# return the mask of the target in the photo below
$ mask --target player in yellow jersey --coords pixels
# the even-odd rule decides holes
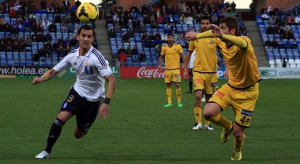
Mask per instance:
[[[164,74],[165,76],[165,82],[167,86],[166,90],[167,100],[167,104],[164,105],[164,107],[171,107],[172,105],[172,88],[171,83],[175,83],[176,88],[177,102],[177,106],[181,108],[183,106],[181,100],[181,89],[180,85],[181,81],[180,68],[180,58],[183,58],[183,50],[181,45],[176,43],[174,43],[174,38],[173,34],[168,34],[167,37],[167,41],[168,43],[162,47],[161,52],[158,63],[158,68],[161,69],[162,65],[162,61],[164,57],[165,65],[165,70]]]
[[[229,135],[233,130],[234,142],[233,153],[230,160],[242,160],[242,152],[241,152],[245,137],[245,129],[249,127],[259,93],[259,86],[260,76],[259,76],[257,60],[254,51],[254,49],[249,38],[245,36],[238,36],[238,20],[232,17],[226,17],[220,20],[219,28],[217,25],[211,25],[212,30],[198,34],[193,32],[189,32],[185,35],[187,39],[195,39],[211,37],[218,38],[217,41],[224,59],[228,74],[228,83],[223,85],[211,98],[205,107],[204,114],[205,118],[218,125],[222,126],[223,130],[221,134],[221,142],[225,143],[229,139]],[[234,122],[230,121],[220,113],[228,107],[231,106],[234,112],[235,116]]]
[[[192,52],[195,50],[196,52],[194,61],[193,72],[193,78],[195,98],[194,107],[194,113],[196,122],[194,125],[193,130],[198,130],[202,128],[202,97],[205,93],[205,97],[206,103],[212,95],[216,90],[218,86],[217,75],[217,56],[216,52],[217,48],[216,38],[202,38],[204,39],[199,39],[192,41],[190,41],[188,51],[185,57],[184,64],[184,76],[186,79],[188,75],[187,66],[190,60]],[[210,21],[209,17],[202,17],[200,24],[201,31],[204,32],[210,30]],[[209,130],[215,130],[211,126],[209,121],[205,119],[204,129]]]

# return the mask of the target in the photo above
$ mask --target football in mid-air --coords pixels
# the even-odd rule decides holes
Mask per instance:
[[[76,14],[79,20],[83,23],[89,23],[93,22],[97,20],[99,16],[99,11],[97,7],[97,6],[92,3],[88,2],[84,3],[82,3],[77,9],[77,10]]]

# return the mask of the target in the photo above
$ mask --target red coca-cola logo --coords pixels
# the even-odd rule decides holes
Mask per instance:
[[[164,78],[164,69],[159,69],[156,67],[157,68],[149,67],[142,67],[138,70],[137,75],[137,77],[140,78]]]

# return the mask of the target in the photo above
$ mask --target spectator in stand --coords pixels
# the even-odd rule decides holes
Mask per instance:
[[[255,0],[252,0],[252,2],[249,7],[250,7],[250,14],[252,17],[254,21],[256,17],[256,11],[257,5]]]
[[[186,20],[185,16],[185,15],[186,14],[182,13],[179,19],[180,24],[184,24],[185,22],[185,18]]]
[[[131,52],[132,55],[138,55],[137,45],[135,44],[132,49]]]
[[[48,27],[48,31],[51,32],[52,32],[56,33],[57,29],[57,28],[54,22],[52,22]]]
[[[18,41],[16,40],[14,40],[12,46],[12,50],[13,52],[17,52],[19,49]]]
[[[295,39],[294,36],[293,32],[289,26],[285,26],[284,29],[284,30],[281,36],[282,39]]]
[[[5,11],[5,9],[3,5],[2,4],[1,2],[0,4],[0,12],[2,15]]]
[[[16,18],[16,23],[19,24],[19,23],[23,24],[23,19],[21,15],[18,15],[17,20]]]
[[[282,61],[282,66],[283,68],[287,67],[287,62],[285,58],[283,58]]]
[[[63,7],[64,11],[68,11],[70,6],[70,4],[69,0],[65,0],[61,3],[63,3]]]
[[[293,14],[289,16],[288,19],[288,24],[290,25],[294,25],[295,23],[295,18]]]
[[[38,32],[43,32],[43,29],[40,23],[38,21],[36,24],[35,31]]]
[[[26,45],[23,39],[19,39],[18,48],[18,52],[24,52],[26,49]]]
[[[268,14],[266,10],[265,9],[261,15],[262,20],[269,20],[270,16]]]
[[[116,37],[116,33],[114,28],[112,27],[111,27],[108,32],[108,36],[111,38],[112,38]]]
[[[271,47],[274,48],[278,48],[278,43],[276,38],[273,38],[273,41],[271,43]]]
[[[266,34],[274,34],[274,31],[273,26],[272,26],[269,24],[266,29]]]
[[[11,34],[18,34],[19,32],[18,27],[16,23],[12,23],[11,28],[11,32],[10,30]]]
[[[193,17],[189,14],[188,14],[185,20],[185,23],[189,25],[193,25]]]
[[[60,14],[56,14],[54,18],[54,23],[61,23],[62,21],[61,22],[61,18]]]
[[[240,35],[243,36],[248,36],[249,35],[246,29],[244,28],[246,27],[241,27],[240,30]]]
[[[271,48],[271,41],[268,39],[267,39],[264,44],[265,48],[267,49]]]
[[[12,43],[9,39],[6,43],[6,52],[11,52],[12,50]]]
[[[114,28],[116,32],[120,32],[121,31],[121,27],[119,23],[120,22],[116,22],[114,26]]]
[[[126,48],[126,51],[125,49],[127,57],[131,57],[132,55],[132,51],[130,46],[129,44]]]
[[[109,7],[108,1],[107,0],[103,0],[101,6],[102,15],[101,13],[102,19],[104,19],[104,17],[106,14]],[[80,0],[76,0],[78,1]]]
[[[6,51],[6,44],[4,39],[1,39],[0,42],[0,50],[1,52]]]
[[[67,24],[67,32],[70,33],[74,33],[75,29],[75,26],[73,22],[71,22]]]
[[[57,51],[59,57],[64,57],[65,55],[65,47],[64,49],[63,45],[59,45],[59,47]]]
[[[41,24],[43,29],[46,30],[47,30],[50,24],[51,24],[51,20],[50,22],[47,17],[45,17],[42,22],[42,24]]]
[[[269,24],[271,25],[275,25],[276,23],[277,17],[275,15],[271,15],[269,19]]]
[[[52,37],[49,31],[47,31],[47,32],[44,36],[44,40],[45,42],[50,41],[51,42],[53,38]]]
[[[52,53],[52,47],[50,41],[47,41],[45,45],[44,46],[44,54],[46,57],[50,57]]]
[[[61,27],[60,32],[63,33],[67,33],[68,31],[67,26],[65,22],[64,21],[61,25]]]
[[[143,47],[149,48],[151,45],[151,41],[148,35],[147,35],[145,39],[142,39],[142,43]]]
[[[212,24],[218,24],[218,23],[219,18],[216,13],[214,13],[211,18]]]
[[[41,6],[41,10],[46,10],[47,8],[47,1],[45,0],[41,0],[40,4]]]
[[[75,5],[77,8],[78,8],[81,4],[80,0],[76,0]],[[103,0],[102,6],[103,8],[103,3],[106,2],[107,2],[107,0]],[[107,13],[103,14],[104,15]],[[107,7],[108,9],[108,6]]]
[[[295,21],[296,25],[299,25],[300,23],[300,14],[299,14],[295,17]]]
[[[56,52],[58,52],[60,45],[58,41],[59,40],[55,40],[55,41],[52,46],[52,50]]]
[[[288,24],[288,17],[286,13],[281,16],[281,20],[282,24]]]
[[[156,18],[156,22],[159,24],[160,24],[164,23],[164,19],[162,15],[160,15]]]
[[[32,43],[32,41],[29,35],[26,35],[25,40],[24,38],[24,42],[26,46],[27,47],[31,47]]]
[[[125,42],[129,43],[129,38],[127,32],[124,32],[122,35],[122,42],[125,43]]]
[[[142,33],[146,32],[146,28],[144,23],[143,22],[142,20],[140,23],[139,30],[139,32]]]
[[[134,19],[132,23],[133,29],[135,32],[139,32],[140,23],[138,19]]]
[[[47,8],[47,14],[53,14],[54,12],[54,8],[50,6]]]
[[[9,18],[16,18],[17,14],[16,11],[13,6],[11,6],[9,12]]]
[[[120,66],[126,66],[127,59],[127,55],[126,55],[125,51],[122,50],[119,54],[118,57],[119,63],[120,61]]]
[[[150,27],[153,28],[157,28],[158,24],[157,26],[157,21],[154,15],[153,14],[150,18]]]
[[[9,13],[10,9],[10,6],[7,1],[5,4],[4,10],[5,8],[5,13]]]
[[[146,62],[146,56],[144,51],[142,51],[139,56],[139,62]]]
[[[113,23],[113,19],[111,14],[108,12],[107,13],[105,17],[106,21],[106,23]]]
[[[230,6],[233,12],[235,12],[236,6],[236,5],[234,1],[233,0],[231,4],[230,5]]]

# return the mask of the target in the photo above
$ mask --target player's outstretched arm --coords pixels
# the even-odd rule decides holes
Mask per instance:
[[[229,42],[241,48],[247,48],[248,45],[246,41],[239,37],[233,35],[229,35],[223,34],[223,33],[219,27],[217,25],[211,24],[212,31],[214,36],[221,39],[222,40],[226,42]]]
[[[112,97],[113,97],[115,91],[116,85],[116,80],[113,74],[112,74],[108,76],[105,76],[106,81],[108,81],[107,91],[106,92],[106,96],[103,103],[101,105],[98,110],[99,112],[100,118],[106,119],[109,115],[109,106],[108,106]]]
[[[40,84],[41,82],[46,81],[50,79],[55,75],[58,73],[58,72],[53,69],[51,69],[47,71],[40,77],[36,76],[32,81],[32,84],[37,85],[35,84]]]

